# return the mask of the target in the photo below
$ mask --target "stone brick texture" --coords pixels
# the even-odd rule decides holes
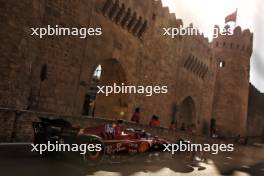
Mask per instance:
[[[195,124],[198,132],[207,131],[212,117],[216,118],[219,125],[219,130],[222,134],[231,135],[246,134],[247,125],[248,99],[249,87],[249,66],[252,49],[253,34],[248,30],[242,31],[240,27],[235,27],[233,36],[220,36],[211,42],[201,33],[197,36],[178,36],[173,39],[163,35],[163,28],[173,27],[177,28],[184,23],[173,14],[169,13],[168,8],[162,6],[161,1],[143,0],[39,0],[8,1],[0,0],[0,35],[1,41],[0,58],[0,107],[60,114],[68,116],[80,116],[82,113],[85,95],[91,82],[95,68],[100,64],[103,70],[99,85],[108,85],[114,82],[130,85],[153,85],[168,86],[169,94],[161,94],[148,97],[138,94],[102,96],[97,94],[96,101],[95,116],[113,119],[124,119],[129,120],[135,107],[141,107],[142,113],[141,124],[147,124],[154,113],[160,117],[162,127],[168,127],[173,118],[173,107],[177,106],[176,120],[180,123],[186,122]],[[89,36],[85,39],[81,39],[75,36],[48,36],[41,39],[31,35],[31,27],[47,27],[47,25],[67,27],[101,27],[103,32],[102,36]],[[18,115],[14,112],[2,112],[0,122],[6,125],[1,129],[8,139],[16,138],[22,141],[9,127],[17,131],[26,129],[31,127],[22,124],[24,115]],[[40,80],[44,67],[46,72],[46,80]],[[219,68],[219,62],[225,63],[223,68]],[[30,116],[24,120],[36,118]],[[22,133],[28,135],[29,130]],[[188,28],[192,28],[191,24]]]
[[[249,94],[248,116],[247,123],[247,128],[248,134],[252,136],[252,137],[257,136],[262,136],[263,140],[264,138],[264,123],[263,119],[264,115],[263,102],[264,104],[264,94],[259,91],[252,85],[250,85]]]

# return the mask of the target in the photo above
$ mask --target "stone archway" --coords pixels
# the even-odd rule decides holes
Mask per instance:
[[[127,119],[128,99],[128,95],[124,94],[110,94],[107,96],[104,94],[98,94],[96,93],[98,89],[96,89],[98,85],[101,86],[111,86],[115,83],[118,85],[125,84],[127,83],[126,76],[125,72],[121,64],[115,59],[106,59],[97,65],[94,71],[92,80],[89,87],[90,93],[86,94],[83,111],[83,115],[91,115],[99,117],[107,118],[112,119]],[[84,108],[90,106],[88,111]],[[90,114],[84,114],[88,112]],[[88,104],[87,102],[88,99]]]
[[[180,128],[182,128],[184,126],[185,129],[187,129],[192,126],[195,125],[196,125],[196,111],[195,104],[192,98],[193,97],[187,96],[182,102],[179,109],[179,119],[178,123]]]

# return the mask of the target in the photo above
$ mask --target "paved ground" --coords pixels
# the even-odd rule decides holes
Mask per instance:
[[[21,145],[14,144],[6,145],[0,144],[0,176],[75,176],[88,176],[92,175],[99,176],[170,176],[186,175],[195,176],[216,176],[221,175],[244,176],[264,176],[264,161],[255,161],[251,158],[244,158],[237,156],[236,157],[223,154],[215,156],[209,156],[208,163],[200,163],[193,165],[183,160],[176,156],[176,160],[169,157],[162,159],[159,157],[145,158],[134,158],[122,163],[114,163],[106,162],[98,166],[84,166],[66,157],[61,157],[54,159],[38,157],[38,154],[30,152],[30,146],[25,144]]]

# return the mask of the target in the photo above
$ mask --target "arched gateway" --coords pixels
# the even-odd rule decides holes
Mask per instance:
[[[192,98],[193,97],[187,96],[182,102],[179,109],[179,118],[178,123],[180,128],[182,128],[187,129],[196,125],[196,111],[195,104]]]
[[[128,95],[122,94],[116,94],[112,93],[107,96],[101,93],[99,94],[97,93],[98,89],[97,86],[113,86],[114,82],[115,84],[120,85],[123,83],[127,83],[126,79],[126,75],[124,70],[121,64],[115,59],[107,59],[100,63],[99,63],[93,73],[93,77],[91,81],[90,85],[86,94],[83,109],[83,115],[89,115],[106,118],[115,119],[127,119],[126,113],[127,115],[128,103]]]

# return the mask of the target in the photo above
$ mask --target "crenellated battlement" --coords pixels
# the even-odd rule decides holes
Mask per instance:
[[[251,33],[249,29],[243,30],[243,32],[240,26],[238,26],[232,30],[229,25],[226,25],[224,28],[225,31],[230,31],[234,34],[222,33],[221,34],[220,30],[219,26],[215,25],[214,30],[214,34],[218,35],[218,37],[214,39],[213,40],[211,44],[212,48],[220,48],[228,50],[232,50],[236,52],[248,53],[247,54],[247,55],[251,55],[252,54],[253,42],[253,33]]]
[[[178,28],[178,27],[183,26],[183,20],[176,18],[176,13],[170,13],[168,7],[164,6],[160,0],[147,0],[142,2],[141,6],[138,6],[135,1],[113,0],[103,0],[100,6],[101,6],[100,11],[103,15],[122,27],[124,29],[131,33],[136,37],[141,38],[144,34],[150,28],[154,25],[156,18],[158,18],[158,23],[160,24]],[[208,39],[203,34],[199,32],[199,34],[193,37],[199,39],[204,45],[209,45]],[[192,25],[186,28],[193,28]],[[144,9],[151,9],[147,11]]]
[[[106,0],[104,4],[101,9],[101,13],[106,17],[113,21],[117,24],[121,26],[123,28],[127,30],[135,36],[139,38],[141,38],[144,33],[146,32],[148,25],[148,20],[144,17],[129,7],[128,7],[123,3],[119,2],[119,0]]]
[[[211,48],[210,45],[208,37],[205,37],[203,33],[198,30],[200,29],[194,28],[192,23],[191,22],[187,28],[186,26],[187,31],[189,28],[189,30],[193,30],[193,29],[197,31],[196,35],[195,33],[192,35],[187,35],[187,37],[191,38],[193,40],[197,40],[200,45],[203,46],[207,47],[209,49]]]
[[[163,7],[161,1],[151,0],[147,0],[143,2],[141,6],[138,6],[135,1],[113,0],[103,0],[100,4],[99,10],[103,15],[122,27],[127,30],[135,36],[141,38],[150,26],[153,25],[153,21],[155,21],[158,15],[165,23],[173,25],[174,27],[178,27],[183,24],[181,19],[176,19],[176,15],[174,13],[170,13],[168,7]],[[146,12],[145,9],[152,9]]]

